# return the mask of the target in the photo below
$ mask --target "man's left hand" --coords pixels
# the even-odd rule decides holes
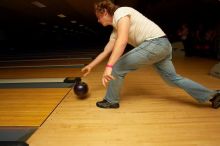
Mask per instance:
[[[106,67],[102,78],[102,83],[105,88],[110,80],[114,80],[115,78],[115,77],[111,75],[112,71],[112,68],[108,67]]]

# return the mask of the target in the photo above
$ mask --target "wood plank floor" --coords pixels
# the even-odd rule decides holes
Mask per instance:
[[[7,61],[0,61],[0,67],[11,66],[31,66],[48,65],[65,65],[82,64],[87,64],[93,59],[91,58],[81,58],[83,59],[77,58],[73,58],[67,59],[69,58],[66,58],[62,59],[43,59],[27,60],[21,61],[23,60]]]
[[[45,122],[27,141],[32,146],[93,146],[218,146],[220,142],[220,110],[210,108],[210,103],[199,104],[182,90],[180,89],[168,86],[151,67],[146,67],[127,75],[121,94],[121,107],[118,109],[113,109],[109,110],[97,108],[95,105],[96,101],[101,100],[105,93],[105,89],[101,84],[101,78],[104,66],[103,64],[94,69],[89,76],[83,79],[90,86],[90,96],[84,100],[78,100],[72,91],[69,93]],[[220,89],[220,80],[208,75],[210,69],[218,61],[201,58],[186,58],[174,58],[174,63],[178,73],[213,89]]]
[[[35,78],[44,77],[48,78],[61,77],[74,77],[81,76],[81,68],[61,68],[63,67],[57,68],[59,67],[53,68],[33,68],[29,67],[31,68],[1,68],[0,71],[0,78]],[[49,65],[71,65],[84,63],[82,64],[87,64],[92,60],[88,59],[75,59],[73,60],[60,60],[36,61],[28,61],[13,63],[15,62],[4,63],[6,64],[1,67],[6,66],[22,66]],[[1,62],[0,65],[1,66]]]
[[[18,79],[23,78],[21,79],[28,78],[41,78],[39,77],[46,78],[57,78],[74,77],[80,77],[82,75],[81,72],[81,68],[46,68],[40,69],[36,68],[34,69],[29,68],[25,69],[0,69],[0,77],[1,79],[14,78]]]
[[[70,89],[66,88],[58,89],[56,88],[52,89],[53,88],[49,89],[38,88],[36,89],[0,89],[0,126],[5,126],[9,127],[16,126],[40,126],[46,119],[54,109],[57,106],[64,96]]]
[[[59,88],[61,89],[55,88],[20,88],[18,89],[14,88],[7,89],[0,89],[0,126],[5,126],[9,127],[18,126],[40,126],[46,119],[59,103],[63,98],[71,89],[69,88]],[[42,68],[44,69],[34,68],[20,69],[0,69],[0,79],[18,79],[23,78],[21,79],[38,78],[55,78],[76,77],[81,76],[81,68]],[[65,64],[88,63],[89,59],[74,59],[70,60],[50,60],[42,62],[38,60],[32,61],[27,62],[27,61],[21,62],[23,61],[17,62],[19,63],[10,62],[4,65],[8,65],[39,65],[46,64],[48,65],[53,64],[57,65],[58,64]]]

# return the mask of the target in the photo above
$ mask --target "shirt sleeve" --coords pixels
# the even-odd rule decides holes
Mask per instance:
[[[123,8],[119,8],[115,11],[114,16],[114,20],[116,24],[117,24],[119,20],[123,17],[130,15],[129,11],[127,9]]]

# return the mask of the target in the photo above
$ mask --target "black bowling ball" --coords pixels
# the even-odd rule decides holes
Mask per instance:
[[[85,99],[87,97],[88,91],[89,90],[88,85],[84,82],[79,82],[75,84],[74,88],[74,92],[77,96],[79,99]]]

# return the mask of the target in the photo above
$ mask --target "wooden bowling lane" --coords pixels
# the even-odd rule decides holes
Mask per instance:
[[[0,126],[40,126],[46,119],[51,113],[63,98],[65,95],[70,89],[68,88],[55,88],[57,89],[50,88],[42,89],[44,88],[27,89],[23,88],[25,89],[0,89]]]
[[[0,61],[0,69],[9,68],[21,68],[27,66],[33,67],[38,66],[49,65],[47,66],[56,65],[66,65],[83,64],[87,64],[91,62],[92,60],[93,59],[89,57],[85,58],[81,58],[77,57],[79,58],[66,58],[58,59],[60,58],[54,59],[38,59],[22,60],[12,60],[4,61]]]
[[[0,78],[27,78],[48,77],[58,77],[77,76],[81,76],[81,70],[82,66],[91,62],[94,56],[96,56],[97,52],[93,51],[87,51],[89,52],[84,51],[84,53],[79,51],[62,51],[60,52],[56,52],[46,53],[24,54],[21,56],[17,55],[6,58],[2,57],[0,57]],[[76,65],[81,66],[81,67],[75,67]],[[15,74],[16,71],[16,76]]]
[[[9,60],[23,60],[32,59],[30,60],[37,59],[61,59],[66,58],[64,59],[79,58],[93,58],[97,55],[100,50],[95,49],[91,51],[87,50],[83,49],[81,49],[81,51],[75,49],[71,50],[58,50],[51,52],[31,52],[33,53],[29,52],[16,52],[9,54],[0,54],[0,61]]]
[[[27,141],[32,146],[58,146],[62,145],[69,146],[77,145],[84,146],[138,146],[146,145],[151,146],[193,146],[197,145],[206,146],[218,146],[220,142],[219,128],[220,130],[220,114],[219,109],[217,110],[210,108],[210,103],[200,104],[198,103],[182,90],[173,87],[167,86],[157,73],[150,67],[143,68],[127,75],[121,94],[121,107],[118,109],[100,109],[95,106],[96,101],[101,100],[105,93],[105,89],[101,84],[101,77],[105,63],[95,69],[85,80],[88,84],[90,88],[90,96],[84,100],[78,100],[72,91],[69,93],[45,122]],[[215,89],[220,89],[219,79],[212,77],[208,75],[209,68],[218,61],[196,58],[183,58],[176,59],[174,64],[177,66],[178,73],[197,81],[210,88]]]
[[[46,119],[59,103],[70,89],[71,88],[12,88],[6,89],[0,89],[0,126],[40,126]],[[14,68],[4,69],[0,69],[0,79],[18,79],[41,78],[55,78],[76,77],[82,75],[81,71],[81,67],[79,68],[20,68],[12,69]],[[55,61],[51,60],[42,61],[32,61],[27,65],[36,65],[37,63],[44,64],[63,64],[61,63],[69,64],[62,60]],[[18,60],[18,64],[22,65],[26,65],[27,62],[19,62]],[[11,64],[15,63],[16,62],[11,62]],[[77,62],[78,63],[79,59]],[[75,62],[70,62],[73,63]]]
[[[81,76],[81,68],[85,65],[83,64],[88,64],[91,60],[91,58],[83,58],[79,59],[75,58],[70,60],[66,59],[61,59],[53,60],[47,59],[49,60],[38,60],[20,61],[16,61],[0,62],[1,66],[0,67],[0,78],[29,78],[48,77],[60,77],[77,76]]]
[[[23,78],[57,78],[74,77],[78,77],[82,76],[81,69],[82,68],[48,68],[50,69],[45,68],[41,69],[37,68],[31,69],[32,68],[28,68],[26,69],[0,69],[0,77],[1,79],[10,78],[18,78],[16,79]]]

